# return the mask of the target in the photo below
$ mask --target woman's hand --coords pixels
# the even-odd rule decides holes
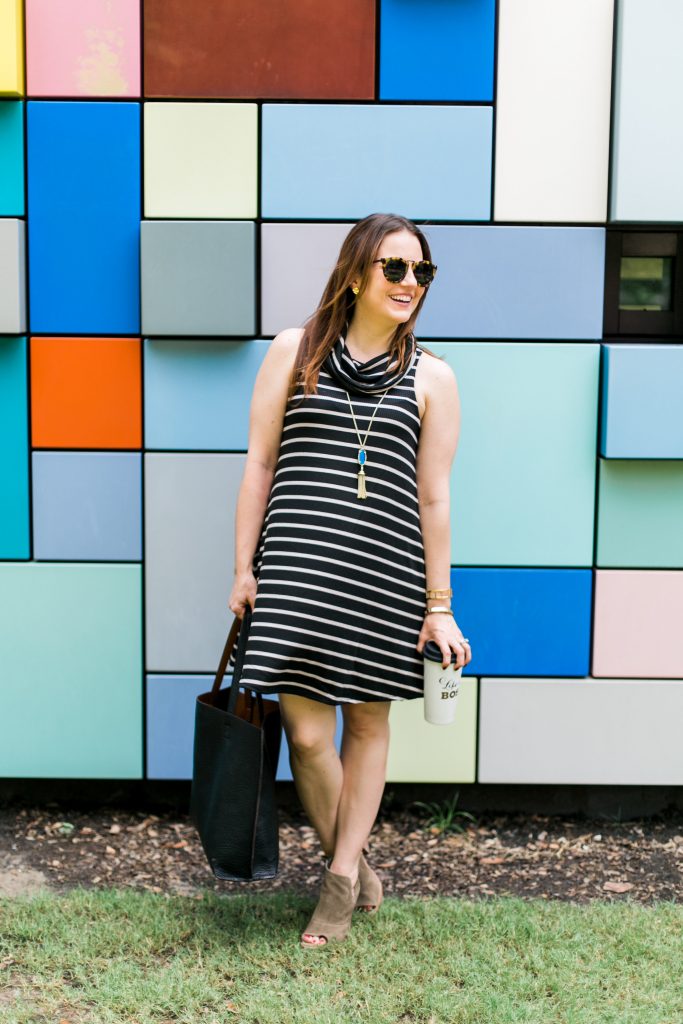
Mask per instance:
[[[471,661],[472,657],[471,649],[468,641],[464,641],[463,635],[455,620],[451,615],[435,612],[437,613],[426,614],[416,649],[421,653],[426,643],[431,640],[439,646],[443,657],[443,669],[451,663],[451,651],[456,652],[455,669],[463,667]]]
[[[257,581],[252,571],[246,571],[236,575],[231,593],[228,602],[230,610],[241,619],[243,618],[245,609],[248,604],[253,612],[257,591]]]

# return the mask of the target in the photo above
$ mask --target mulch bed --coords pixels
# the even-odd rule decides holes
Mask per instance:
[[[683,902],[683,820],[680,813],[621,823],[525,814],[478,815],[476,822],[461,818],[461,830],[442,831],[408,809],[379,816],[371,836],[369,861],[382,877],[386,896],[427,898],[438,895],[480,898],[503,895],[577,902],[628,899],[645,904],[660,900]],[[0,896],[46,889],[63,893],[79,885],[86,888],[127,887],[200,898],[202,888],[223,892],[269,892],[281,889],[313,896],[319,887],[322,870],[320,844],[302,811],[280,809],[280,868],[276,879],[250,883],[216,881],[210,870],[194,828],[186,815],[162,811],[155,813],[107,808],[94,812],[49,806],[0,809]]]

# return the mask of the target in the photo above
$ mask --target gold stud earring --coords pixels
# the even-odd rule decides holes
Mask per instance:
[[[360,289],[358,286],[353,286],[352,288],[352,292],[356,295],[359,293]]]

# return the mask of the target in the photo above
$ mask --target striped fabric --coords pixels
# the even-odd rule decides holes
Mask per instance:
[[[290,693],[331,704],[412,699],[423,696],[423,658],[416,648],[424,617],[425,570],[416,481],[416,462],[420,422],[414,386],[415,371],[423,351],[416,343],[411,364],[402,379],[387,392],[375,416],[367,442],[366,499],[357,498],[358,442],[346,391],[324,367],[319,373],[318,392],[299,404],[303,390],[301,384],[286,409],[276,470],[253,563],[258,587],[239,685],[258,691]],[[350,394],[362,439],[381,394]],[[386,371],[390,354],[384,353],[366,362],[350,361],[365,379],[376,373],[379,379]],[[228,668],[234,667],[235,644]]]

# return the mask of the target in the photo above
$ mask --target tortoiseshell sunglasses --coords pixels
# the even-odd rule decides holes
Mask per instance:
[[[392,283],[399,283],[405,278],[409,265],[412,266],[414,275],[417,282],[421,287],[426,287],[432,282],[438,267],[430,261],[425,259],[417,261],[409,260],[399,257],[384,257],[373,261],[373,263],[381,263],[385,278]]]

